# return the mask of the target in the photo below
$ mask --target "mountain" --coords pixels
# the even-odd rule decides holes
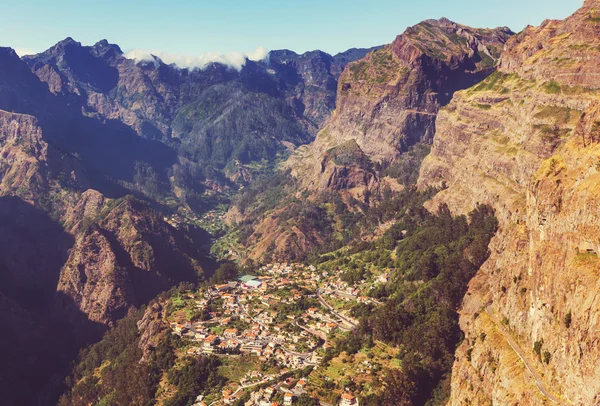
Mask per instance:
[[[181,69],[174,65],[166,65],[159,59],[137,62],[126,57],[118,46],[103,40],[92,46],[84,46],[68,37],[41,54],[24,58],[35,74],[46,83],[53,94],[63,96],[70,105],[80,107],[86,116],[104,123],[116,122],[122,124],[130,131],[145,139],[159,141],[174,151],[176,158],[169,168],[161,168],[149,162],[160,179],[159,183],[150,187],[120,176],[120,181],[131,183],[145,193],[173,196],[202,211],[206,191],[224,192],[245,184],[252,178],[251,163],[271,162],[273,157],[310,142],[335,105],[337,79],[346,64],[365,55],[369,50],[353,50],[335,57],[319,51],[299,55],[288,50],[272,51],[264,61],[256,62],[247,60],[240,71],[218,63],[211,64],[204,69]]]
[[[429,404],[600,404],[598,271],[599,267],[600,96],[600,0],[586,0],[582,8],[564,21],[550,20],[516,34],[506,28],[476,29],[444,19],[426,21],[409,28],[386,46],[340,53],[272,51],[264,61],[247,61],[239,70],[215,62],[204,69],[183,69],[155,58],[136,62],[107,40],[85,47],[69,37],[41,54],[20,58],[9,48],[0,48],[0,323],[5,327],[0,339],[0,393],[5,404],[55,404],[64,376],[70,376],[61,404],[154,402],[159,387],[161,399],[184,403],[206,389],[207,382],[240,381],[215,358],[175,360],[190,348],[168,331],[167,314],[177,313],[177,320],[200,320],[196,300],[216,307],[222,300],[198,294],[196,287],[217,267],[211,252],[246,264],[245,268],[223,265],[219,283],[269,262],[302,261],[316,265],[309,277],[333,276],[332,291],[368,283],[369,290],[356,291],[357,304],[341,300],[325,308],[350,314],[352,330],[332,334],[315,377],[322,391],[365,390],[364,405]],[[217,239],[188,219],[173,220],[184,213],[201,212],[229,201],[228,233]],[[356,362],[371,376],[359,382],[344,374],[331,381],[320,372]],[[297,316],[307,310],[288,300],[298,297],[308,306],[296,285],[272,304]],[[174,395],[174,383],[187,390],[185,400]],[[78,366],[68,373],[79,349],[95,342],[80,353]],[[315,281],[314,302],[321,307],[320,286]],[[304,329],[295,320],[292,330]]]
[[[599,404],[598,333],[598,208],[599,199],[598,130],[600,123],[598,71],[600,1],[587,0],[581,9],[564,21],[548,20],[538,27],[528,27],[508,41],[497,72],[475,87],[457,93],[451,103],[440,112],[431,155],[424,160],[419,182],[422,187],[444,182],[448,187],[437,195],[428,207],[445,203],[456,213],[466,212],[478,203],[488,203],[495,208],[501,228],[490,246],[491,256],[474,278],[462,306],[460,322],[466,337],[457,353],[453,371],[451,405],[489,403],[546,405],[549,397],[560,404]],[[512,348],[502,335],[502,331],[510,335],[516,344]],[[535,376],[518,360],[524,357]]]
[[[109,130],[103,124],[82,116],[59,95],[53,95],[10,48],[1,48],[0,53],[0,75],[2,82],[0,103],[0,239],[3,254],[0,258],[0,316],[6,328],[2,341],[2,359],[0,390],[7,404],[51,403],[72,359],[80,346],[98,338],[107,327],[134,307],[143,304],[159,293],[182,281],[196,281],[202,277],[203,267],[210,271],[211,265],[205,247],[210,237],[193,227],[176,230],[148,203],[129,197],[118,199],[108,197],[102,193],[126,193],[108,177],[99,175],[98,161],[85,159],[93,152],[88,148],[101,141],[99,135]],[[107,144],[95,154],[103,160],[102,151],[128,146],[135,148],[114,152],[117,159],[127,154],[145,154],[152,151],[134,138],[112,142],[125,133],[114,132],[101,139]]]
[[[214,269],[215,261],[209,257],[210,235],[197,226],[169,220],[174,208],[191,205],[198,210],[207,209],[202,195],[208,187],[220,192],[249,182],[252,173],[242,166],[254,162],[268,167],[287,149],[310,141],[321,121],[334,106],[337,77],[347,62],[368,52],[359,50],[335,57],[319,52],[298,55],[290,51],[273,52],[271,60],[258,63],[248,61],[241,72],[216,63],[203,70],[186,70],[161,63],[141,63],[125,58],[119,47],[103,40],[88,48],[68,38],[43,53],[20,59],[11,48],[0,48],[0,240],[5,254],[0,257],[0,316],[8,327],[2,346],[3,367],[0,376],[12,376],[0,382],[0,391],[10,404],[51,403],[72,360],[80,347],[97,340],[108,327],[158,294],[182,282],[198,282]]]
[[[244,233],[248,238],[242,243],[250,249],[248,256],[259,261],[264,253],[276,252],[278,256],[291,259],[302,256],[329,240],[336,239],[332,226],[324,223],[338,223],[334,228],[345,230],[352,226],[352,221],[345,225],[335,219],[318,203],[324,195],[330,196],[324,200],[342,200],[344,205],[351,206],[350,211],[359,214],[379,200],[386,189],[398,191],[415,181],[420,161],[427,153],[435,132],[435,121],[439,109],[449,103],[456,91],[470,87],[493,73],[504,44],[513,34],[508,28],[476,29],[457,24],[446,19],[425,21],[408,29],[391,44],[369,53],[362,59],[349,64],[339,78],[337,104],[333,113],[313,142],[297,149],[284,164],[291,177],[282,196],[270,200],[279,201],[275,207],[234,205],[229,214],[230,222],[250,223],[252,228]],[[306,207],[304,200],[308,195],[315,206],[310,213],[297,210],[295,219],[290,219],[289,213],[294,211],[294,205]],[[339,238],[341,246],[347,242],[347,236]]]

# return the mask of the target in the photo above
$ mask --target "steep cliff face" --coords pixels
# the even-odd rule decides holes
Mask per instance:
[[[105,185],[104,191],[126,192],[107,176],[109,167],[116,168],[148,153],[162,155],[143,142],[128,143],[126,132],[112,132],[99,121],[82,116],[81,111],[70,105],[70,96],[52,93],[11,49],[0,48],[0,317],[5,325],[1,356],[3,360],[0,375],[12,377],[0,383],[0,390],[8,404],[52,404],[67,367],[80,346],[93,339],[132,308],[146,303],[158,293],[182,281],[196,281],[202,274],[208,237],[193,229],[177,230],[146,204],[132,198],[109,199],[92,187]],[[109,159],[103,152],[108,152],[114,159]]]
[[[350,64],[339,79],[337,107],[326,127],[309,146],[302,147],[288,161],[287,166],[292,169],[292,173],[303,181],[304,185],[318,184],[320,166],[315,163],[330,149],[353,139],[373,162],[389,162],[396,159],[411,146],[420,142],[431,143],[435,128],[435,117],[440,107],[448,103],[455,91],[466,88],[480,81],[495,70],[495,65],[505,42],[513,33],[507,28],[491,30],[474,29],[442,19],[426,21],[408,29],[391,44],[368,55],[363,59]]]
[[[598,217],[600,168],[599,161],[600,121],[598,71],[600,25],[596,16],[600,9],[600,1],[586,1],[583,8],[564,21],[547,21],[537,28],[530,27],[508,41],[498,72],[479,85],[456,94],[452,102],[439,113],[432,152],[423,164],[420,177],[421,186],[445,182],[448,187],[429,202],[432,208],[444,201],[456,212],[466,213],[478,202],[493,205],[500,223],[500,231],[491,244],[491,257],[472,281],[461,310],[461,326],[467,337],[458,351],[453,373],[451,404],[458,405],[468,401],[474,404],[546,404],[547,394],[565,404],[592,405],[600,404],[598,353],[600,303],[598,299],[599,244]],[[536,374],[534,379],[502,334],[503,330],[515,339],[523,357]]]
[[[215,62],[204,69],[181,69],[158,60],[137,62],[126,58],[118,46],[103,40],[92,46],[84,46],[68,37],[41,54],[24,58],[36,75],[47,84],[53,94],[65,99],[71,106],[79,106],[85,116],[105,124],[123,123],[124,128],[148,140],[160,141],[177,152],[179,162],[171,162],[177,175],[169,180],[166,171],[171,168],[154,168],[162,178],[161,193],[173,193],[183,201],[187,195],[202,194],[207,187],[219,193],[247,183],[252,179],[252,171],[245,167],[252,162],[271,161],[288,150],[311,141],[322,123],[334,108],[338,76],[348,62],[364,56],[369,50],[358,50],[334,56],[317,51],[299,55],[290,51],[273,51],[265,61],[247,61],[240,71]]]
[[[73,227],[77,237],[68,259],[61,272],[57,290],[66,300],[65,305],[68,311],[77,314],[81,312],[87,315],[88,319],[101,324],[111,324],[126,314],[128,310],[146,303],[157,294],[182,281],[195,281],[204,275],[200,262],[204,259],[201,247],[195,246],[192,240],[181,231],[174,229],[143,203],[130,198],[115,200],[106,199],[97,192],[90,190],[83,194],[79,203],[72,212],[77,220]]]
[[[486,29],[475,29],[442,19],[425,21],[408,29],[391,44],[371,52],[365,57],[348,65],[339,78],[336,109],[312,143],[299,147],[283,165],[296,181],[293,187],[288,186],[275,210],[267,214],[259,213],[251,236],[243,243],[250,248],[249,257],[259,260],[265,252],[273,250],[278,256],[291,257],[305,254],[327,240],[330,229],[326,227],[312,229],[304,224],[296,224],[292,227],[282,219],[294,203],[292,197],[317,201],[323,194],[344,202],[352,212],[359,213],[377,201],[385,190],[401,190],[406,184],[389,175],[386,169],[408,163],[410,159],[406,153],[421,144],[431,143],[435,129],[435,119],[440,108],[449,102],[457,90],[467,88],[493,73],[505,42],[513,34],[508,28]],[[239,208],[232,208],[230,219],[235,219]],[[409,165],[419,166],[421,160],[415,159]]]

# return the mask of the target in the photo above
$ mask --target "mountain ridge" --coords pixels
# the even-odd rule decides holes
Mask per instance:
[[[563,402],[578,404],[598,404],[596,341],[597,287],[597,217],[594,209],[598,204],[597,180],[598,140],[598,93],[597,70],[599,26],[594,16],[600,5],[597,1],[586,1],[583,7],[565,20],[547,20],[539,27],[529,27],[508,42],[497,73],[474,88],[460,92],[438,117],[438,129],[430,156],[426,158],[421,169],[419,183],[423,187],[444,182],[448,186],[427,205],[431,209],[445,203],[456,213],[467,211],[477,203],[490,203],[495,209],[501,228],[490,246],[492,255],[473,279],[461,309],[460,323],[467,338],[457,352],[453,373],[451,404],[461,404],[467,399],[481,403],[500,401],[537,405],[545,404],[545,397],[538,389],[527,390],[530,374],[518,364],[514,370],[510,360],[516,356],[481,309],[490,305],[531,360],[538,373],[543,374],[546,388]],[[494,372],[488,369],[489,362],[494,365]],[[490,339],[479,340],[480,335]]]
[[[435,119],[440,108],[450,100],[455,90],[468,87],[495,71],[495,60],[490,55],[497,59],[504,43],[513,33],[505,27],[494,29],[474,29],[443,19],[426,21],[408,29],[391,44],[370,53],[361,60],[350,63],[340,76],[336,108],[313,142],[298,148],[281,167],[289,172],[294,186],[286,191],[280,205],[271,212],[250,214],[252,221],[243,221],[244,227],[249,223],[254,228],[244,244],[249,250],[248,257],[257,261],[275,245],[277,254],[289,259],[301,257],[322,244],[332,228],[308,229],[300,224],[290,228],[284,219],[294,201],[309,198],[310,202],[319,205],[319,196],[332,192],[333,200],[341,200],[353,214],[359,215],[381,199],[386,189],[398,191],[407,186],[389,174],[402,165],[402,161],[410,162],[407,166],[394,172],[401,172],[404,179],[412,177],[410,167],[418,166],[435,132]],[[228,215],[233,224],[248,214],[234,205]],[[332,153],[339,155],[342,151],[353,156],[343,160],[328,159]],[[447,53],[441,52],[440,43],[447,47]],[[328,216],[324,213],[315,216],[321,218]],[[346,149],[352,144],[352,152]]]

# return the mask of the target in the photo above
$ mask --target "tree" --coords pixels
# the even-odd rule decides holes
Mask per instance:
[[[566,315],[564,321],[566,328],[569,329],[571,325],[572,321],[572,313],[570,309],[569,311]]]
[[[380,404],[383,406],[413,406],[413,399],[416,395],[416,385],[403,371],[394,369],[395,370],[387,370],[383,385],[384,389],[380,397]]]
[[[232,263],[223,263],[217,270],[211,279],[211,284],[220,284],[235,279],[238,275],[238,269],[236,265]]]
[[[297,400],[296,405],[301,406],[319,406],[320,402],[306,394],[303,394],[299,396]]]

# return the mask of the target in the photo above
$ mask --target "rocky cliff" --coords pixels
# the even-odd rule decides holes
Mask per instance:
[[[146,139],[160,141],[177,152],[179,162],[171,162],[176,176],[167,176],[161,168],[154,168],[163,179],[159,187],[161,194],[173,193],[182,200],[191,202],[207,188],[220,193],[247,183],[252,179],[252,171],[246,165],[264,160],[271,162],[277,155],[311,141],[322,123],[335,106],[337,78],[347,63],[365,55],[370,50],[357,50],[334,56],[317,51],[299,55],[291,51],[274,51],[263,61],[255,62],[248,60],[239,71],[218,63],[209,64],[205,69],[182,69],[174,65],[166,65],[159,59],[137,62],[126,57],[118,46],[103,40],[92,46],[84,46],[68,37],[43,53],[25,58],[34,73],[47,84],[52,93],[65,99],[73,106],[79,106],[85,116],[106,124],[122,123],[125,128]]]
[[[278,256],[303,255],[319,246],[330,237],[330,228],[323,227],[323,221],[316,221],[319,227],[311,229],[301,217],[293,226],[281,218],[291,210],[290,196],[317,201],[324,194],[343,201],[352,213],[360,213],[366,209],[360,205],[374,205],[386,189],[397,191],[404,187],[410,171],[415,171],[420,163],[420,158],[412,158],[420,144],[431,144],[435,130],[435,120],[439,109],[450,101],[457,90],[467,88],[480,81],[495,71],[498,59],[506,41],[513,34],[508,28],[486,29],[474,29],[445,19],[428,20],[408,29],[391,44],[370,53],[362,59],[349,64],[339,78],[336,109],[312,143],[299,147],[283,165],[295,180],[294,186],[287,188],[276,210],[268,213],[244,213],[249,217],[254,217],[254,231],[244,244],[250,248],[249,258],[260,259],[264,253],[274,249]],[[230,218],[234,219],[239,207],[233,207]],[[390,176],[394,168],[401,176]],[[324,216],[312,215],[312,219]]]
[[[68,366],[80,346],[93,339],[133,308],[146,303],[157,294],[182,281],[198,281],[207,262],[205,246],[208,236],[192,228],[175,229],[148,204],[129,196],[121,199],[109,198],[92,187],[101,186],[104,192],[127,193],[95,163],[104,161],[103,165],[117,167],[124,161],[112,162],[93,144],[103,142],[105,151],[122,147],[120,141],[110,146],[110,142],[124,133],[102,134],[107,128],[70,107],[68,97],[52,94],[10,48],[0,48],[0,246],[0,317],[5,327],[1,356],[4,360],[0,374],[11,379],[0,382],[1,393],[8,404],[51,404]],[[137,142],[135,148],[115,154],[143,155],[150,151]],[[101,159],[94,161],[86,158],[93,155]]]
[[[546,21],[539,27],[529,27],[508,41],[497,72],[477,86],[457,93],[451,103],[440,112],[436,123],[437,131],[431,155],[422,163],[420,186],[444,183],[448,186],[430,202],[430,208],[446,202],[455,212],[467,212],[479,202],[493,205],[500,223],[500,231],[491,243],[491,256],[471,283],[461,310],[461,325],[466,337],[458,351],[453,371],[451,404],[549,404],[550,398],[563,404],[600,405],[598,354],[600,304],[598,300],[599,241],[598,218],[600,168],[599,161],[600,121],[598,71],[600,2],[588,0],[580,10],[564,21]],[[506,334],[515,340],[515,345],[509,346]]]
[[[201,262],[206,260],[202,251],[201,241],[194,241],[184,232],[172,227],[147,205],[132,198],[114,200],[106,199],[96,191],[88,190],[82,195],[78,205],[69,213],[76,219],[73,229],[76,239],[68,259],[61,271],[57,289],[67,300],[67,312],[84,313],[89,320],[103,324],[111,324],[125,315],[129,309],[141,306],[159,293],[182,281],[196,281],[204,276]]]
[[[389,162],[396,159],[411,146],[420,142],[431,143],[435,129],[435,119],[439,108],[450,101],[455,91],[469,87],[492,73],[505,42],[513,33],[506,27],[493,30],[475,29],[457,24],[446,19],[425,21],[408,29],[391,44],[369,54],[364,58],[349,65],[339,79],[337,107],[330,120],[314,142],[300,149],[289,160],[287,166],[292,168],[292,173],[303,181],[305,185],[316,185],[321,169],[317,162],[323,158],[326,151],[353,139],[373,162]]]

